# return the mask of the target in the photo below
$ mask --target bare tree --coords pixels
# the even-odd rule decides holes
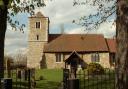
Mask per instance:
[[[18,52],[14,57],[14,66],[19,67],[19,68],[22,67],[27,67],[27,55],[22,52],[24,51],[19,50]]]

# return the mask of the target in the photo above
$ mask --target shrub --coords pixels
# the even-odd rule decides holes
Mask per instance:
[[[104,73],[105,72],[104,69],[100,64],[96,63],[91,63],[87,66],[87,70],[90,75],[99,75]]]
[[[39,80],[44,80],[44,78],[45,77],[41,76],[40,75]]]

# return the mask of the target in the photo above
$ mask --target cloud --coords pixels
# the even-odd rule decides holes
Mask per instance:
[[[65,32],[68,34],[102,34],[107,38],[111,38],[115,36],[116,32],[116,28],[113,24],[112,26],[113,22],[105,22],[101,24],[97,30],[84,30],[86,29],[81,27],[77,28],[71,29]]]
[[[14,50],[19,50],[23,48],[26,48],[27,46],[27,41],[28,37],[27,39],[28,34],[27,36],[28,33],[27,28],[24,29],[25,33],[24,34],[18,30],[16,31],[10,30],[12,29],[8,24],[8,27],[6,28],[8,28],[6,33],[5,40],[5,50],[7,54],[13,54],[14,53],[15,55],[16,51]]]
[[[88,32],[83,29],[85,28],[80,27],[78,28],[77,28],[66,30],[66,32],[64,33],[71,34],[86,34]]]
[[[113,22],[106,22],[102,23],[97,31],[98,34],[104,34],[105,37],[110,38],[114,37],[116,34],[116,28],[113,24]]]
[[[77,6],[73,6],[73,4],[74,0],[54,0],[52,1],[47,1],[46,3],[46,7],[40,9],[36,9],[36,12],[41,11],[45,16],[49,17],[51,22],[51,26],[56,25],[63,23],[72,23],[72,20],[77,19],[79,19],[81,16],[88,15],[91,13],[95,13],[96,10],[97,9],[89,5],[84,5],[80,6],[82,5]]]

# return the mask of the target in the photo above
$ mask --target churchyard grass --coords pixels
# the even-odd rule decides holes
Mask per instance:
[[[40,70],[36,70],[36,76],[35,74],[36,84],[36,89],[58,89],[58,88],[60,85],[63,79],[63,74],[61,73],[63,73],[61,69],[38,69]]]

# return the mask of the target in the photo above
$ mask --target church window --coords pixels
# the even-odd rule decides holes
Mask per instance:
[[[110,54],[111,63],[115,63],[115,54]]]
[[[40,22],[36,22],[36,28],[40,29],[41,27]]]
[[[91,55],[91,61],[94,62],[99,62],[100,60],[100,58],[99,53],[95,53]]]
[[[37,35],[37,40],[39,40],[39,35]]]
[[[62,62],[63,56],[61,53],[57,53],[56,56],[56,62]]]

